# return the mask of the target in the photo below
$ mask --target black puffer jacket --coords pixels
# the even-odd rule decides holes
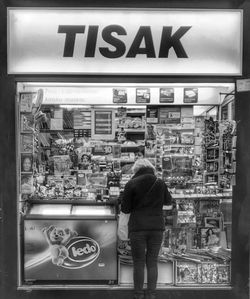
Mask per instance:
[[[158,179],[152,190],[148,193],[152,186],[156,180],[156,176],[151,168],[141,168],[132,178],[125,186],[124,192],[121,204],[121,211],[124,213],[131,213],[129,223],[129,232],[135,231],[150,230],[164,230],[163,205],[171,205],[172,201],[172,198],[169,192],[165,183],[160,179]]]

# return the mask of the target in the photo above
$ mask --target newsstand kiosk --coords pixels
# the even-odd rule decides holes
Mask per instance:
[[[164,180],[172,194],[175,204],[171,207],[164,207],[165,227],[164,236],[159,256],[158,290],[163,297],[167,291],[176,296],[176,291],[198,292],[218,294],[219,298],[232,293],[234,281],[232,219],[235,196],[238,130],[235,113],[235,76],[242,76],[242,23],[243,15],[241,10],[172,9],[94,8],[8,8],[8,73],[16,76],[17,213],[18,283],[19,290],[93,290],[107,290],[112,296],[128,289],[128,296],[133,288],[133,266],[129,241],[120,241],[117,236],[117,221],[120,209],[119,205],[125,185],[132,176],[131,167],[137,158],[143,156],[149,159],[157,169],[157,176]]]

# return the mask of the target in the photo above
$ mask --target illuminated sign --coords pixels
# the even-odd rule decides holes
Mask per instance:
[[[163,10],[99,9],[30,9],[9,8],[8,13],[8,73],[13,74],[31,73],[38,74],[133,74],[192,75],[196,74],[203,75],[240,75],[242,71],[242,10]]]
[[[144,55],[148,58],[169,58],[169,51],[172,47],[178,58],[188,58],[180,40],[183,35],[192,27],[190,26],[182,26],[172,35],[173,28],[170,26],[163,26],[160,41],[159,53],[156,55],[151,26],[140,26],[127,52],[126,45],[122,40],[113,36],[127,35],[127,32],[125,28],[119,25],[110,25],[102,29],[101,37],[109,46],[97,48],[102,56],[110,59],[123,57],[130,58],[134,58],[138,55]],[[85,34],[85,26],[59,25],[58,29],[58,33],[62,33],[66,34],[64,48],[63,57],[73,57],[74,53],[76,34]],[[95,57],[99,26],[89,26],[86,40],[85,49],[83,57]],[[111,45],[115,50],[110,49]],[[142,46],[143,41],[146,43]]]

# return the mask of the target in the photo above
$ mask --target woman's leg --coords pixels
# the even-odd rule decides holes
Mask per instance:
[[[147,290],[148,298],[155,298],[155,292],[157,283],[158,273],[158,256],[160,249],[162,241],[163,236],[163,232],[161,231],[150,231],[149,233],[148,231],[147,244],[146,260],[147,274]]]
[[[139,232],[131,232],[130,235],[131,249],[134,266],[133,271],[134,286],[134,290],[136,297],[134,298],[143,298],[143,294],[144,294],[143,290],[144,278],[144,271],[146,259],[145,255],[146,245],[146,233],[141,231]]]

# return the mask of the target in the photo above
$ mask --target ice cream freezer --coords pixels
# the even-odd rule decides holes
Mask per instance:
[[[23,219],[23,280],[30,283],[35,282],[39,283],[58,281],[87,284],[88,283],[104,283],[111,284],[116,283],[118,275],[117,256],[117,226],[116,215],[114,207],[106,205],[101,206],[93,205],[49,204],[34,204]]]

